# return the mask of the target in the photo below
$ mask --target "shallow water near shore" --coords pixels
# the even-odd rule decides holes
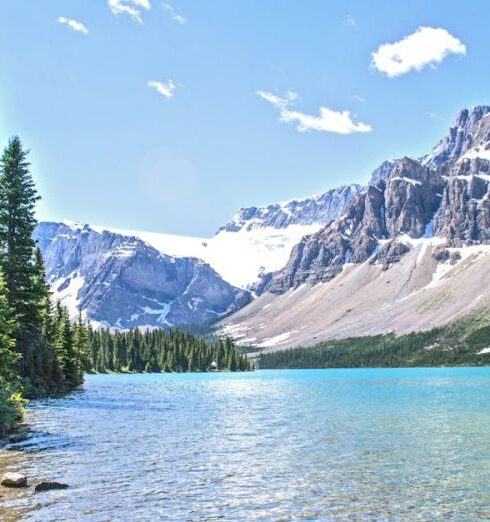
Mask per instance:
[[[0,450],[0,472],[15,471],[26,473],[32,485],[42,480],[55,480],[71,484],[69,490],[34,493],[33,489],[14,491],[0,488],[0,520],[66,521],[71,520],[293,520],[490,520],[490,368],[427,369],[323,370],[258,371],[254,373],[109,375],[87,376],[84,388],[63,399],[40,401],[29,405],[27,420],[33,430],[28,441]]]

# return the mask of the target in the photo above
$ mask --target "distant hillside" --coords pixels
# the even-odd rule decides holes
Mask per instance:
[[[257,359],[260,369],[281,368],[349,368],[376,367],[412,367],[435,366],[490,365],[490,322],[489,309],[481,313],[468,316],[448,324],[427,331],[415,332],[398,337],[391,333],[383,335],[364,337],[354,337],[341,340],[326,341],[311,347],[292,349],[259,355]]]

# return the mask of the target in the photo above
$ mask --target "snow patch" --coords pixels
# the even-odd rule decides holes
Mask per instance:
[[[200,259],[209,264],[224,280],[237,287],[247,288],[258,280],[261,273],[273,272],[283,267],[287,262],[292,249],[304,236],[318,231],[322,227],[321,223],[311,225],[291,225],[283,229],[271,227],[257,228],[250,230],[244,228],[237,232],[221,231],[211,238],[190,237],[96,226],[90,228],[99,233],[106,231],[125,236],[138,238],[151,246],[163,254],[173,257],[192,257]],[[121,248],[118,256],[131,255],[130,250]]]
[[[419,185],[420,187],[422,184],[421,182],[412,178],[404,177],[400,177],[399,176],[391,178],[391,180],[397,180],[404,181],[413,185],[415,186]]]
[[[79,297],[79,293],[85,282],[85,278],[78,273],[78,271],[74,271],[69,276],[60,279],[53,284],[55,300],[60,301],[61,304],[67,308],[71,320],[77,319],[79,312],[79,305],[80,301]],[[61,290],[56,290],[61,287]]]
[[[292,334],[297,332],[297,330],[291,330],[293,331],[286,332],[273,337],[269,338],[265,340],[261,343],[256,346],[261,347],[263,347],[262,348],[274,346],[282,343],[282,342],[287,340]]]
[[[480,159],[489,160],[490,162],[490,150],[486,150],[483,146],[478,146],[471,149],[462,156],[461,157],[458,161],[468,160],[475,159]]]

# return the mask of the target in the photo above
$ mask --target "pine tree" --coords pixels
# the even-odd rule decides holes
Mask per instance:
[[[28,375],[34,350],[38,347],[41,325],[35,286],[36,268],[33,257],[35,245],[32,235],[36,224],[34,213],[36,203],[39,198],[29,171],[29,164],[27,160],[27,152],[23,150],[19,137],[14,137],[9,142],[0,160],[0,260],[6,282],[8,303],[14,325],[13,333],[16,344],[16,351],[21,354],[20,367],[22,375]]]
[[[88,332],[87,328],[83,322],[81,313],[79,313],[78,319],[75,325],[73,339],[75,356],[78,361],[79,381],[83,381],[83,373],[91,370],[90,361],[90,350]]]
[[[70,390],[71,389],[81,384],[81,380],[80,371],[74,347],[73,336],[73,332],[69,316],[68,311],[58,303],[57,309],[59,318],[58,320],[56,336],[56,346],[64,381]]]
[[[37,306],[37,312],[39,316],[39,321],[41,326],[39,339],[37,339],[36,348],[33,352],[33,359],[35,363],[30,365],[30,374],[29,376],[34,383],[46,390],[50,388],[56,389],[60,387],[62,379],[57,358],[54,344],[55,338],[55,332],[50,288],[46,281],[46,275],[44,263],[40,249],[36,247],[35,252],[33,288]]]

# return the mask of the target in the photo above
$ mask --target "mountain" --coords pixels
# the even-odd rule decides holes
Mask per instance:
[[[285,264],[293,247],[305,234],[312,233],[339,216],[354,197],[363,190],[357,184],[328,191],[318,196],[257,208],[243,209],[211,238],[198,238],[86,225],[68,221],[61,223],[41,222],[34,235],[44,255],[48,277],[54,296],[68,306],[73,318],[79,309],[95,324],[121,328],[167,326],[202,323],[215,320],[238,309],[248,303],[252,296],[249,290],[258,291],[267,279],[266,274],[279,269]]]
[[[286,266],[271,276],[260,298],[224,321],[223,330],[241,336],[244,342],[253,342],[272,349],[314,342],[332,337],[381,333],[393,330],[399,333],[429,327],[459,316],[474,307],[490,304],[490,270],[488,245],[490,238],[490,107],[477,107],[459,112],[449,132],[428,154],[419,160],[406,158],[384,163],[373,175],[367,189],[352,200],[341,217],[300,241],[293,249]]]
[[[227,283],[207,264],[196,258],[165,255],[137,237],[118,234],[105,230],[101,231],[74,223],[51,223],[43,222],[38,225],[35,236],[44,255],[48,279],[55,297],[69,308],[72,318],[81,310],[86,318],[96,324],[117,328],[144,327],[161,327],[188,324],[197,324],[214,320],[239,308],[250,300],[250,294]]]
[[[352,199],[364,190],[363,186],[356,184],[351,184],[332,189],[318,195],[302,199],[295,199],[262,207],[253,207],[243,208],[233,216],[232,220],[217,231],[236,232],[246,229],[248,231],[267,228],[284,229],[294,225],[300,225],[304,226],[326,224],[336,219],[340,216]]]

